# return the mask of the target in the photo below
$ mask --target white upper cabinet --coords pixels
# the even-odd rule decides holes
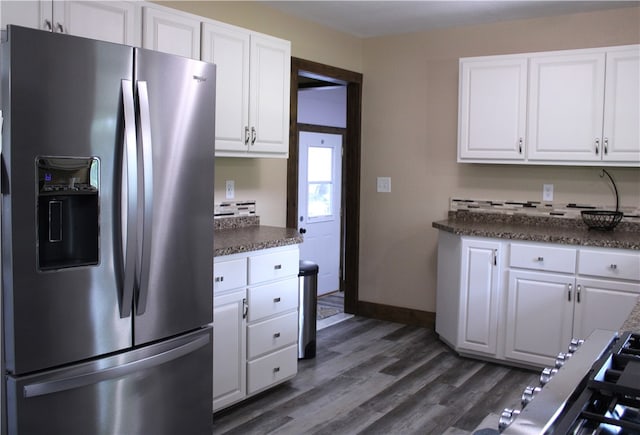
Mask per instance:
[[[458,161],[481,159],[523,160],[526,122],[527,64],[527,57],[475,58],[460,60],[459,105]]]
[[[196,59],[200,59],[200,43],[201,35],[200,30],[201,22],[199,18],[195,16],[159,6],[149,6],[145,5],[143,8],[142,31],[142,47],[171,54]]]
[[[140,36],[139,32],[140,24],[139,10],[134,2],[104,1],[52,1],[3,1],[1,5],[2,11],[2,27],[6,28],[6,24],[13,24],[106,41],[130,45],[139,45]]]
[[[46,30],[52,30],[53,26],[53,18],[52,20],[53,9],[52,0],[33,1],[3,0],[0,4],[0,16],[2,20],[2,29],[5,29],[8,24],[20,25],[21,26]]]
[[[202,60],[217,64],[216,139],[216,155],[234,157],[288,157],[290,76],[290,59],[291,43],[287,41],[217,22],[204,22],[203,29]]]
[[[249,132],[244,132],[249,125],[249,89],[250,35],[246,30],[227,25],[207,22],[203,24],[202,59],[216,64],[216,151],[221,150],[244,152],[248,151],[245,139]]]
[[[636,48],[607,52],[606,67],[604,122],[602,143],[603,149],[602,160],[616,162],[640,162],[640,46]]]
[[[458,147],[458,162],[464,162],[592,166],[593,165],[640,167],[640,45],[623,46],[460,59]]]
[[[588,54],[557,54],[532,57],[530,61],[530,89],[527,156],[529,160],[569,161],[588,161],[599,160],[602,150],[601,135],[604,101],[605,53]]]

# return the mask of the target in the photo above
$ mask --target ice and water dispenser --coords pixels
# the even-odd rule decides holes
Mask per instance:
[[[36,162],[37,184],[37,208],[38,268],[43,271],[98,264],[99,256],[99,160],[94,157],[37,157]]]

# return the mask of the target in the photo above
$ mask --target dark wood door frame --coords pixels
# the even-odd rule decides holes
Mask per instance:
[[[292,57],[291,62],[290,122],[289,155],[287,166],[287,206],[286,221],[287,227],[297,228],[298,221],[298,126],[297,122],[298,104],[298,79],[300,75],[317,78],[330,82],[347,86],[346,135],[343,151],[343,191],[344,263],[343,281],[341,285],[345,292],[345,312],[358,315],[359,251],[360,176],[361,150],[361,132],[362,74],[298,58]]]

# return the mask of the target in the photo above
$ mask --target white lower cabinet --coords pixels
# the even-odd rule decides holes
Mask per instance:
[[[511,360],[538,365],[553,365],[558,353],[566,351],[566,347],[571,338],[585,339],[596,329],[618,330],[635,305],[640,295],[640,253],[623,250],[570,247],[536,243],[512,243],[511,248],[509,278],[507,297],[505,357]],[[623,279],[592,279],[581,275],[609,278],[613,277]]]
[[[501,242],[488,239],[462,238],[441,232],[438,249],[438,274],[436,320],[436,331],[440,336],[457,350],[482,354],[491,357],[496,357],[498,349],[498,323],[500,299],[501,266],[499,260],[502,247]]]
[[[213,409],[219,409],[243,399],[246,395],[246,372],[243,365],[246,360],[246,322],[245,317],[246,291],[244,289],[219,296],[214,297],[214,328],[213,403]]]
[[[552,365],[558,353],[565,349],[572,336],[573,295],[569,296],[572,291],[573,276],[547,273],[512,270],[509,274],[509,282],[507,299],[505,357],[509,359],[543,366]]]
[[[441,231],[439,236],[436,320],[436,331],[442,339],[462,354],[499,360],[518,365],[539,366],[553,365],[557,354],[564,351],[571,338],[586,338],[596,329],[619,330],[640,297],[640,252],[620,249],[593,248],[532,242],[512,242],[484,238],[462,237]]]
[[[213,410],[216,411],[291,378],[297,373],[298,307],[298,287],[299,253],[297,245],[215,258],[214,263],[214,327]]]

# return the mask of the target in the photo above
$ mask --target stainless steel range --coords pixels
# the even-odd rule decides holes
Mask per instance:
[[[610,331],[597,330],[585,340],[572,340],[566,353],[559,354],[554,367],[544,369],[540,378],[540,385],[527,387],[522,397],[522,409],[505,409],[500,419],[499,431],[505,435],[524,434],[616,434],[624,435],[640,434],[640,334],[627,332],[622,334]]]

